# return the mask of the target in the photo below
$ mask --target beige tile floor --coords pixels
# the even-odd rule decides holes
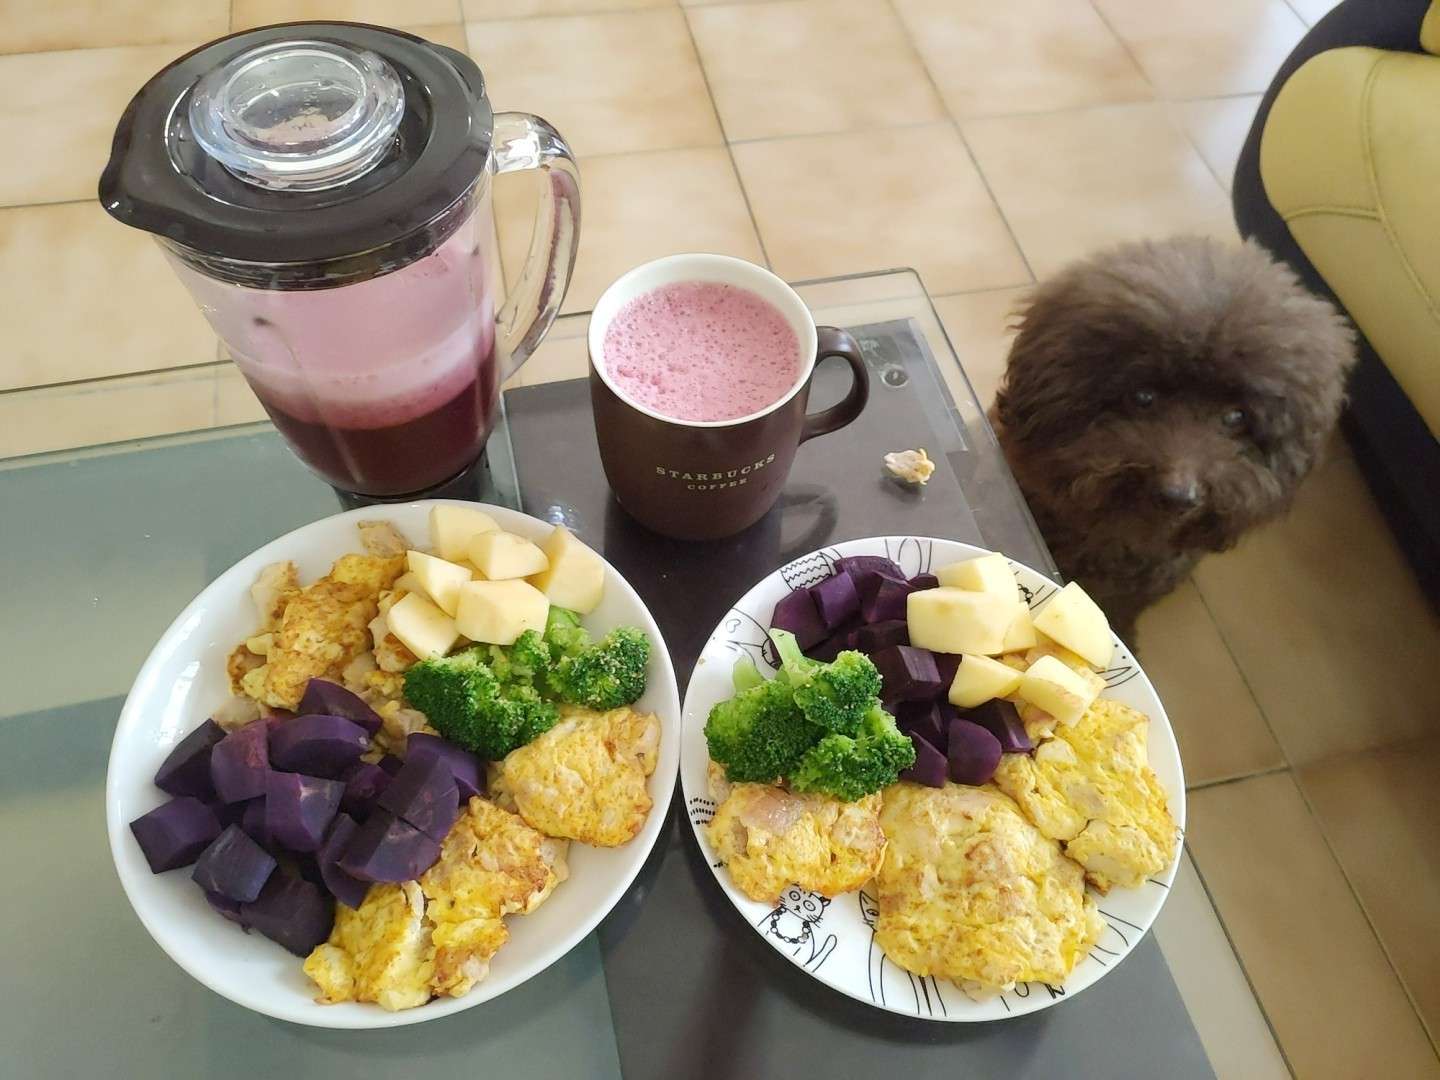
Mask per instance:
[[[989,400],[1003,370],[1008,318],[1030,282],[1101,243],[1185,231],[1232,236],[1227,194],[1234,158],[1272,71],[1328,0],[366,0],[0,0],[0,141],[13,152],[0,173],[0,271],[5,349],[0,354],[0,457],[251,420],[260,412],[235,371],[216,364],[214,339],[150,242],[108,221],[92,197],[112,126],[127,97],[164,61],[227,29],[315,16],[387,22],[473,53],[486,70],[496,107],[540,111],[566,132],[579,153],[586,186],[584,240],[566,311],[581,311],[627,266],[673,250],[734,252],[795,278],[909,265],[918,268],[981,396]],[[1222,1076],[1254,1077],[1284,1070],[1234,976],[1212,962],[1230,935],[1293,1072],[1304,1077],[1436,1076],[1440,1016],[1440,801],[1440,626],[1420,598],[1344,447],[1339,447],[1307,485],[1291,516],[1212,560],[1142,621],[1144,657],[1172,712],[1192,785],[1191,855],[1158,933]],[[525,178],[503,178],[496,199],[501,263],[513,279],[528,241],[533,193]],[[583,340],[572,334],[549,341],[516,382],[572,377],[584,368]]]

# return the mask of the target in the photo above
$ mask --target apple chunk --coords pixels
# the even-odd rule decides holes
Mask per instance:
[[[550,604],[546,595],[522,579],[471,581],[461,588],[456,625],[460,632],[473,641],[490,644],[510,645],[526,630],[544,631]]]
[[[1015,600],[990,593],[970,591],[952,587],[939,587],[913,592],[907,597],[907,617],[911,645],[941,653],[994,655],[1003,651],[1005,634],[1014,618]]]
[[[548,558],[538,546],[524,538],[508,532],[497,531],[480,534],[472,538],[469,553],[470,562],[488,580],[504,580],[527,577],[542,572],[548,568]]]
[[[472,537],[478,533],[498,531],[498,525],[489,515],[476,508],[446,504],[433,506],[429,515],[430,534],[432,545],[439,557],[451,562],[466,557]]]
[[[1104,669],[1109,665],[1113,656],[1114,640],[1105,614],[1076,582],[1071,582],[1058,592],[1040,611],[1034,618],[1034,628],[1066,648],[1082,657],[1095,668]]]
[[[459,635],[455,621],[419,592],[408,594],[391,607],[384,619],[389,631],[417,657],[422,660],[444,656],[454,645]]]
[[[1023,602],[1018,602],[1016,608],[1015,617],[1006,632],[1003,652],[1021,652],[1035,647],[1039,641],[1030,610]]]
[[[411,550],[406,553],[409,575],[413,575],[422,590],[440,609],[453,618],[457,609],[459,588],[472,579],[471,569],[420,551]]]
[[[973,708],[995,698],[1005,697],[1015,692],[1022,680],[1022,672],[985,655],[963,655],[948,693],[948,700],[959,708]]]
[[[529,578],[530,582],[548,597],[553,604],[584,614],[590,613],[600,604],[604,589],[605,567],[602,559],[564,527],[557,525],[541,547],[549,562],[548,568]]]
[[[1056,657],[1047,655],[1040,658],[1025,671],[1019,683],[1018,693],[1023,700],[1051,715],[1061,724],[1068,725],[1077,722],[1098,696],[1099,688],[1066,665]]]
[[[935,575],[941,585],[973,591],[992,593],[1013,600],[1021,598],[1013,571],[1004,555],[995,552],[986,555],[947,565],[936,570]]]

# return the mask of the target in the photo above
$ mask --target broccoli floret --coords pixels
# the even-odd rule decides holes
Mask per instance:
[[[845,801],[854,801],[896,782],[900,772],[914,764],[915,756],[914,746],[909,737],[898,730],[892,717],[876,704],[864,714],[860,732],[853,737],[834,733],[827,734],[805,753],[795,768],[788,773],[790,784],[796,791],[828,794]]]
[[[619,627],[574,655],[565,656],[555,667],[550,682],[551,689],[565,702],[603,711],[631,704],[641,696],[645,690],[650,649],[649,641],[642,631],[632,627]]]
[[[564,658],[577,655],[591,644],[591,637],[581,624],[579,615],[571,610],[552,605],[549,609],[546,626],[543,637],[549,648],[552,660],[557,663]]]
[[[777,680],[765,680],[713,706],[704,729],[710,757],[725,768],[727,778],[736,782],[771,783],[788,774],[825,731],[808,721],[796,706],[788,682]]]
[[[528,629],[512,645],[504,647],[496,645],[489,646],[487,662],[504,688],[515,685],[528,687],[543,684],[551,665],[551,649],[539,633]]]
[[[441,735],[489,760],[498,760],[552,726],[559,716],[553,704],[543,701],[533,687],[518,682],[505,687],[485,659],[488,650],[471,648],[452,656],[423,661],[412,666],[405,674],[405,698],[424,714]]]
[[[868,709],[877,705],[881,682],[880,676],[873,663],[860,652],[841,651],[832,663],[823,663],[804,657],[792,632],[772,629],[771,634],[781,660],[781,670],[793,689],[795,701],[808,719],[829,731],[845,735],[855,735],[859,730]]]
[[[758,685],[765,681],[760,674],[754,661],[747,655],[742,655],[735,663],[732,670],[732,681],[734,690],[738,693]]]

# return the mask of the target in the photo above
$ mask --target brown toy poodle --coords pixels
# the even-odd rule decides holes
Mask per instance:
[[[1235,246],[1197,237],[1124,244],[1079,261],[1034,289],[1024,307],[992,416],[1001,445],[1062,572],[1082,585],[1107,613],[1116,632],[1133,646],[1135,619],[1143,609],[1176,587],[1203,554],[1228,549],[1249,528],[1283,512],[1335,426],[1355,352],[1352,329],[1331,305],[1305,290],[1294,275],[1253,242]]]

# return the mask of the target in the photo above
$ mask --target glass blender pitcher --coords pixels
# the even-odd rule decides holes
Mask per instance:
[[[499,387],[537,348],[563,300],[576,254],[580,214],[578,172],[564,140],[546,121],[523,113],[492,113],[480,69],[462,53],[398,31],[356,24],[303,23],[257,29],[218,40],[175,61],[143,86],[121,118],[100,184],[100,202],[120,222],[152,232],[279,430],[310,469],[342,492],[386,499],[425,492],[464,472],[478,459],[497,416]],[[491,178],[523,168],[542,172],[541,197],[528,261],[497,315],[494,302]]]

